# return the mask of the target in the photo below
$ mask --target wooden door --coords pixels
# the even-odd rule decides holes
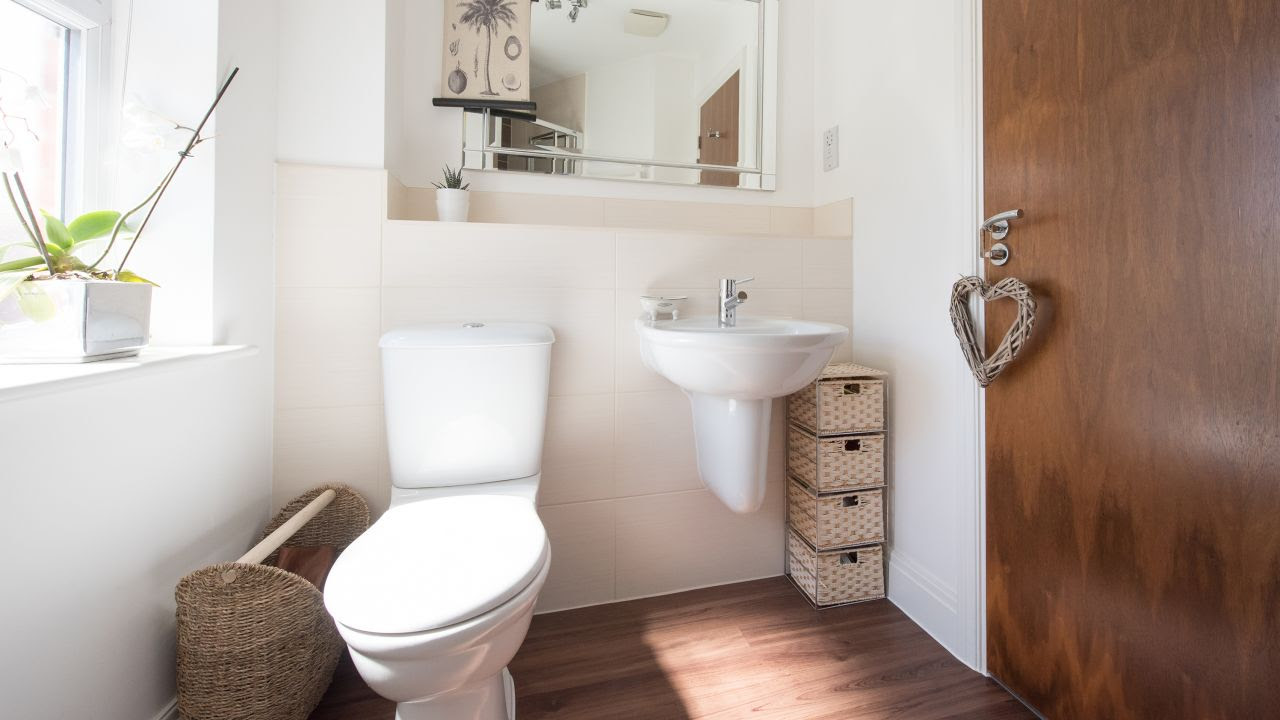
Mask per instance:
[[[1049,718],[1239,719],[1280,718],[1280,3],[1275,0],[984,0],[985,205],[990,214],[1019,207],[1026,212],[1007,239],[1013,259],[990,277],[1018,276],[1029,283],[1042,300],[1038,338],[1021,359],[987,391],[988,661],[993,675]],[[990,310],[987,342],[992,346],[1013,314],[999,305]]]
[[[739,114],[740,72],[735,72],[700,108],[699,163],[707,164],[737,166],[739,158]],[[701,171],[700,184],[735,187],[739,184],[739,175],[734,173],[709,171]]]

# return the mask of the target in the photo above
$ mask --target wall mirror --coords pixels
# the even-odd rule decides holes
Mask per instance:
[[[465,114],[464,168],[473,169],[766,190],[775,189],[778,38],[778,0],[533,0],[530,40],[532,111],[498,108],[471,108]]]

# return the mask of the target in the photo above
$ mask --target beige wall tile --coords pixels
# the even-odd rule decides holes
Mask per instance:
[[[613,232],[562,228],[534,228],[509,225],[388,221],[384,227],[382,283],[387,287],[608,288],[614,288],[616,267]]]
[[[387,172],[386,213],[386,218],[408,219],[409,190],[392,172]]]
[[[833,237],[852,237],[853,219],[853,199],[847,199],[822,206],[814,209],[814,235]]]
[[[380,282],[380,240],[387,182],[385,172],[380,170],[358,170],[285,164],[277,166],[276,262],[278,287],[377,287]]]
[[[552,397],[549,402],[539,501],[543,506],[612,498],[614,482],[614,437],[615,395],[607,394]]]
[[[381,391],[378,343],[381,324],[380,310],[381,292],[375,288],[279,288],[277,298],[275,398],[277,409],[381,404]]]
[[[693,233],[637,233],[619,232],[617,238],[618,288],[683,287],[717,289],[719,279],[755,277],[754,288],[800,288],[802,281],[802,244],[799,239],[762,236],[738,236],[704,235]]]
[[[669,390],[637,393],[621,393],[617,395],[615,497],[626,497],[702,488],[702,483],[698,474],[689,401],[682,391],[673,388]]]
[[[389,219],[402,220],[436,221],[437,217],[434,188],[406,187],[400,199],[396,214],[388,215]]]
[[[853,273],[852,264],[852,238],[831,238],[809,237],[803,239],[803,288],[851,289]]]
[[[788,207],[770,207],[770,233],[775,235],[806,236],[812,235],[814,231],[814,210],[810,208]]]
[[[742,515],[733,513],[706,490],[615,499],[617,519],[616,540],[616,594],[619,600],[781,574],[783,567],[782,483],[770,483],[765,505],[758,513]]]
[[[804,319],[840,324],[852,330],[853,306],[853,290],[844,290],[813,289],[804,291]],[[832,362],[853,361],[852,342],[851,336],[836,351]]]
[[[767,206],[757,205],[695,203],[606,199],[604,209],[606,226],[617,228],[679,230],[698,230],[728,233],[768,233],[770,229],[770,212]]]
[[[474,192],[471,197],[470,218],[472,222],[591,227],[601,227],[605,226],[604,199],[560,194],[531,194],[488,192]]]
[[[615,533],[614,500],[543,507],[538,510],[546,529],[552,548],[551,570],[547,581],[539,595],[536,612],[546,612],[608,602],[614,599],[615,569],[614,544]]]
[[[574,395],[612,393],[614,385],[614,292],[609,290],[554,289],[414,288],[385,288],[382,297],[382,330],[427,322],[464,321],[521,321],[546,323],[554,330],[557,340],[553,349],[551,391],[552,395]]]
[[[389,504],[390,485],[383,427],[383,412],[380,406],[277,410],[275,418],[273,512],[293,498],[318,485],[333,482],[347,484],[362,493],[375,513],[380,514]]]

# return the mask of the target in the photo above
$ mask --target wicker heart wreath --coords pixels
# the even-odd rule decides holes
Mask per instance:
[[[1009,276],[992,286],[980,277],[968,276],[956,282],[951,295],[950,313],[953,327],[967,362],[979,384],[984,388],[991,384],[1017,356],[1030,338],[1036,321],[1036,303],[1030,289],[1020,280]],[[1017,316],[994,353],[989,357],[984,357],[983,344],[977,334],[969,307],[969,297],[976,291],[986,302],[1006,298],[1017,302]]]

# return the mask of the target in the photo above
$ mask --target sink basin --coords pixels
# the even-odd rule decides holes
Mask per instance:
[[[660,321],[636,320],[644,364],[684,390],[691,403],[700,476],[707,487],[735,512],[746,513],[759,509],[764,500],[772,400],[793,393],[815,380],[849,332],[847,327],[805,320],[740,318],[735,327],[719,328],[716,318],[693,318]]]

